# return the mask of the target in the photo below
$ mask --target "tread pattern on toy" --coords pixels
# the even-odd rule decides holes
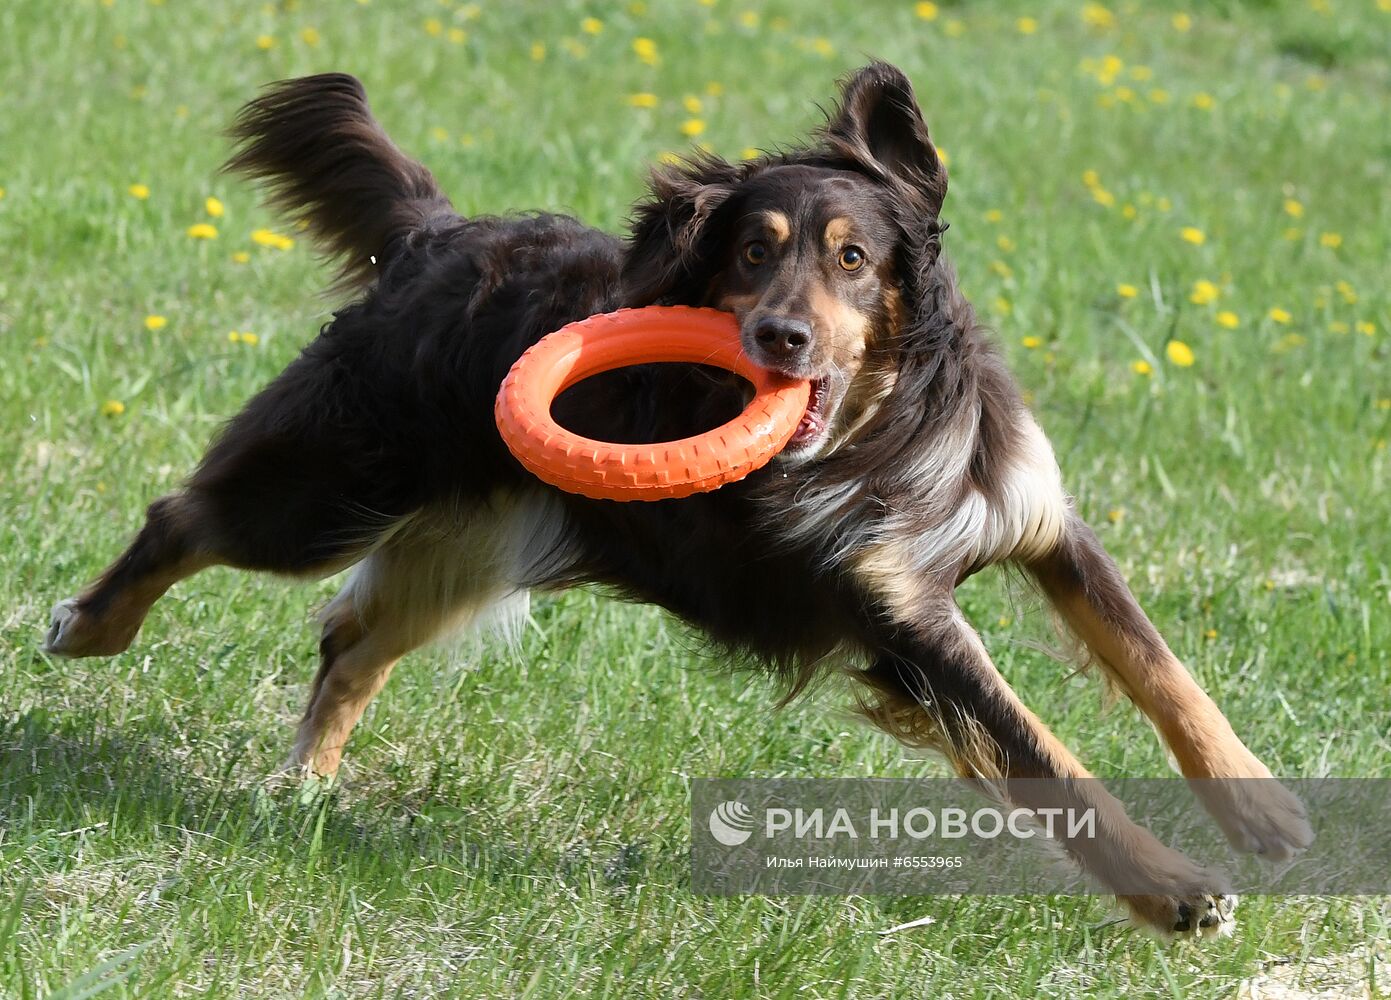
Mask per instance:
[[[568,325],[540,340],[521,356],[504,379],[495,402],[495,420],[506,446],[528,471],[551,486],[592,498],[626,501],[679,498],[714,489],[743,478],[769,462],[793,436],[809,402],[810,382],[790,380],[755,365],[742,350],[737,323],[731,314],[711,309],[674,306],[653,306],[597,315]],[[756,394],[740,417],[703,434],[671,442],[625,445],[595,441],[562,428],[551,415],[552,402],[565,389],[596,374],[628,366],[656,362],[683,362],[714,365],[733,371],[753,384]]]

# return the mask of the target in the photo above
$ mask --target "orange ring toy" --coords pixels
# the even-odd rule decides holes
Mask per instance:
[[[737,323],[731,314],[710,309],[653,306],[601,314],[567,325],[533,345],[514,364],[502,384],[495,405],[495,422],[510,451],[530,473],[550,485],[591,498],[626,501],[677,498],[712,490],[741,479],[770,461],[791,439],[810,401],[810,382],[788,379],[754,365],[742,351]],[[627,445],[596,441],[563,429],[551,416],[552,403],[561,392],[587,378],[606,371],[651,362],[685,362],[720,366],[752,382],[755,398],[738,418],[703,434],[671,442]]]

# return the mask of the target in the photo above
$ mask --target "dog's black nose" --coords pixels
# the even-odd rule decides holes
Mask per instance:
[[[799,362],[809,354],[812,342],[812,328],[806,321],[784,316],[765,316],[757,322],[754,331],[755,340],[774,360]]]

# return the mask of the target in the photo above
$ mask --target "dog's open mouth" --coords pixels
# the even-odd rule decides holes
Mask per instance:
[[[814,442],[824,433],[827,427],[827,421],[825,411],[827,399],[826,384],[825,379],[813,379],[807,408],[796,430],[788,443],[787,448],[798,448]]]

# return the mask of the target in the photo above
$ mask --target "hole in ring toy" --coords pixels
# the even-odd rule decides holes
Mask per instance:
[[[810,403],[811,383],[792,380],[757,366],[742,352],[737,322],[731,314],[703,308],[653,306],[601,314],[567,325],[534,344],[514,364],[502,384],[495,403],[495,420],[506,446],[530,473],[559,489],[597,499],[648,501],[684,497],[738,481],[769,462],[793,437]],[[634,365],[661,362],[683,362],[723,367],[754,384],[754,398],[738,417],[703,434],[669,442],[630,445],[596,441],[562,428],[551,415],[551,404],[562,391],[596,374]]]

